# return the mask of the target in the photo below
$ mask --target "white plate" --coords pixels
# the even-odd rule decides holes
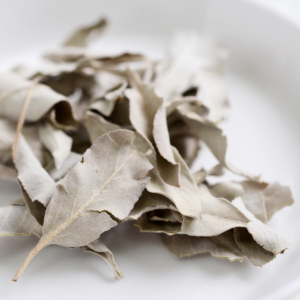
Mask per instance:
[[[231,55],[228,74],[228,79],[232,109],[230,120],[222,125],[229,138],[229,157],[238,167],[257,173],[262,172],[266,180],[277,180],[292,187],[296,200],[300,197],[300,188],[298,181],[300,177],[300,141],[299,137],[300,119],[300,29],[283,18],[259,6],[240,0],[165,1],[161,0],[143,1],[86,0],[82,1],[63,0],[40,1],[36,0],[20,1],[12,0],[2,3],[0,14],[1,70],[11,66],[13,62],[33,62],[42,50],[53,48],[75,27],[93,20],[103,13],[110,17],[112,25],[107,35],[97,46],[101,51],[132,50],[142,50],[154,56],[160,56],[169,36],[179,28],[194,29],[206,34],[219,37],[228,44]],[[293,238],[294,242],[291,248],[263,268],[254,267],[249,262],[235,263],[213,258],[208,254],[182,259],[175,259],[164,248],[157,234],[142,234],[131,224],[125,224],[104,235],[104,239],[115,255],[117,263],[126,276],[116,283],[111,271],[104,261],[94,255],[57,246],[49,246],[35,257],[17,284],[12,282],[12,277],[37,241],[36,237],[6,237],[0,239],[0,299],[75,299],[169,299],[220,299],[243,300],[261,299],[265,300],[300,299],[299,252],[300,204],[296,203],[293,207],[289,207],[276,214],[270,223],[273,228]],[[14,184],[0,182],[2,206],[19,194],[18,190]],[[213,159],[206,153],[207,160]]]

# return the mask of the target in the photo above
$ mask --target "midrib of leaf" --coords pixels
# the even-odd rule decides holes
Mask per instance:
[[[42,241],[37,244],[36,246],[30,253],[12,280],[16,282],[22,274],[26,268],[29,263],[38,252],[43,248],[50,244],[50,243],[55,237],[72,223],[76,218],[80,216],[83,211],[88,207],[99,194],[111,181],[119,172],[132,158],[136,153],[138,151],[134,151],[129,157],[108,179],[98,190],[80,209],[65,222],[54,231],[47,237]]]
[[[268,217],[266,209],[266,203],[264,195],[262,191],[259,191],[259,195],[262,201],[262,206],[264,217],[265,218],[264,223],[267,222],[268,218]]]

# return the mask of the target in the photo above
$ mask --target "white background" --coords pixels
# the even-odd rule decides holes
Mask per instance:
[[[17,62],[35,63],[40,52],[49,48],[55,48],[74,27],[95,19],[104,12],[113,20],[107,36],[96,46],[102,51],[116,51],[120,49],[144,50],[152,56],[161,56],[168,37],[177,28],[192,28],[208,34],[218,36],[228,43],[231,55],[228,71],[228,80],[232,110],[230,120],[222,125],[229,138],[229,157],[237,166],[256,173],[262,172],[266,180],[278,180],[292,187],[296,200],[300,197],[299,179],[300,175],[300,142],[299,138],[300,84],[300,33],[298,28],[282,18],[300,21],[299,1],[258,1],[281,11],[282,17],[271,14],[264,10],[240,0],[166,1],[103,1],[99,0],[73,1],[2,0],[0,12],[0,70],[4,69]],[[115,254],[116,261],[126,277],[116,283],[112,273],[104,261],[92,254],[86,254],[77,249],[72,250],[56,246],[49,246],[36,256],[17,284],[10,280],[37,241],[35,237],[6,237],[0,239],[0,299],[81,299],[85,298],[102,299],[176,299],[289,300],[300,298],[299,277],[299,218],[300,208],[298,202],[291,208],[287,208],[275,215],[270,224],[273,228],[293,238],[294,242],[291,249],[263,268],[254,267],[248,262],[241,263],[215,259],[208,254],[175,260],[163,247],[157,234],[142,234],[130,224],[119,226],[104,235],[104,240]],[[18,191],[13,184],[0,182],[0,201],[2,205],[18,196]],[[205,164],[214,160],[205,149],[201,161]]]

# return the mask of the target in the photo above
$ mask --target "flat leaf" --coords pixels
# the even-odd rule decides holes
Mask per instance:
[[[247,181],[244,181],[240,183],[243,187],[245,191],[244,200],[246,207],[260,220],[265,223],[270,220],[274,213],[286,206],[294,204],[294,200],[291,191],[289,187],[283,186],[276,182],[267,184],[265,183],[259,183]]]
[[[44,247],[53,244],[69,247],[81,247],[86,245],[98,238],[100,234],[117,225],[115,221],[111,219],[110,215],[117,219],[122,220],[126,218],[142,193],[148,179],[145,177],[151,166],[144,156],[133,147],[134,133],[124,130],[120,130],[104,135],[96,140],[92,147],[86,151],[81,162],[77,163],[57,186],[55,193],[46,211],[43,229],[43,237],[29,255],[14,278],[14,281],[18,279],[32,258]]]
[[[177,234],[175,235],[169,236],[165,234],[161,234],[161,237],[166,248],[176,257],[189,257],[198,254],[207,253],[211,253],[212,257],[227,259],[230,261],[243,261],[245,258],[245,256],[240,250],[237,246],[233,236],[233,231],[231,230],[221,234],[217,236],[209,237],[193,237],[186,235]]]

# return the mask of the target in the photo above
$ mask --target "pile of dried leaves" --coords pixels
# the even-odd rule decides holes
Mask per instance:
[[[116,264],[112,253],[99,238],[102,233],[126,221],[132,221],[143,232],[160,233],[165,246],[176,258],[208,252],[214,257],[242,261],[247,257],[255,266],[262,266],[272,260],[290,246],[291,240],[272,230],[266,224],[276,211],[294,202],[290,189],[279,184],[262,182],[260,178],[239,170],[226,160],[227,141],[217,123],[224,119],[229,109],[223,71],[227,56],[225,47],[218,41],[203,39],[194,34],[178,34],[174,40],[169,56],[163,61],[152,61],[140,54],[125,53],[117,56],[94,55],[85,48],[89,40],[101,33],[106,26],[106,20],[101,20],[92,26],[83,28],[75,32],[58,51],[49,53],[44,56],[46,63],[40,70],[21,67],[0,75],[0,178],[8,180],[18,180],[23,196],[0,209],[0,236],[36,234],[40,239],[13,279],[17,280],[33,257],[42,249],[52,243],[71,248],[76,247],[99,255],[107,261],[119,279],[122,275]],[[216,166],[191,174],[190,167],[198,154],[200,141],[205,143],[220,163]],[[240,182],[225,182],[209,185],[209,176],[221,176],[225,168],[245,178]]]

